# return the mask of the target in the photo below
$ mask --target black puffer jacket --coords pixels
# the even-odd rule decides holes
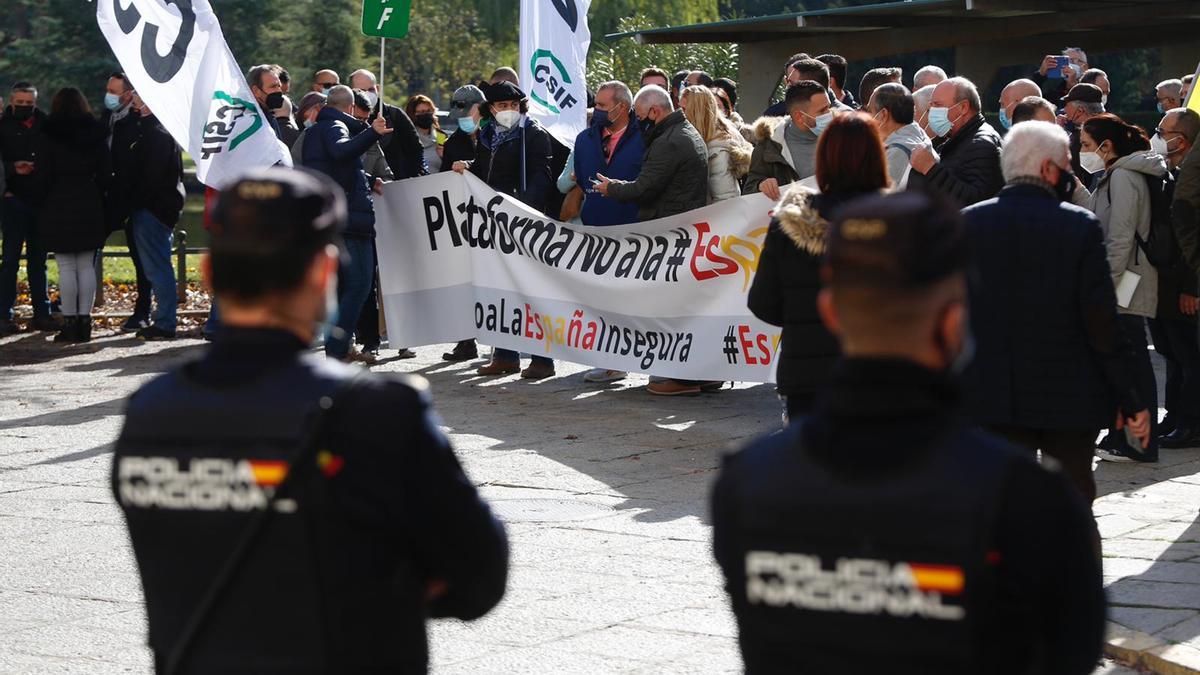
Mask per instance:
[[[908,190],[921,190],[945,196],[962,208],[996,196],[1004,185],[1000,159],[1001,137],[980,114],[937,149],[942,159],[923,175],[914,170],[909,175]]]
[[[46,197],[38,225],[46,246],[51,251],[67,253],[101,248],[108,233],[105,215],[103,195],[111,179],[111,165],[107,139],[108,129],[91,116],[66,118],[50,116],[44,125],[45,137],[44,151],[38,156],[36,174]]]
[[[748,298],[748,307],[760,320],[783,328],[777,374],[777,388],[782,395],[811,394],[821,389],[840,354],[838,342],[823,324],[817,310],[817,296],[821,287],[820,268],[826,245],[830,218],[837,207],[861,194],[821,195],[797,185],[787,189],[775,210],[776,216],[771,222]]]

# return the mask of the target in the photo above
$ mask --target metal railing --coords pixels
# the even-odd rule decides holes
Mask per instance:
[[[188,248],[187,243],[187,230],[178,230],[174,232],[172,254],[175,259],[175,268],[177,292],[177,297],[180,303],[186,302],[187,284],[187,255],[205,253],[209,249],[196,247]],[[102,248],[97,253],[95,272],[97,287],[95,301],[95,306],[103,306],[105,301],[104,286],[104,258],[132,258],[130,251],[107,251]],[[27,261],[27,257],[23,252],[19,258]],[[55,254],[49,253],[46,258],[53,259]]]

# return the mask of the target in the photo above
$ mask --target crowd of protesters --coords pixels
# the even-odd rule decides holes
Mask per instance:
[[[339,314],[323,345],[329,357],[374,363],[380,344],[373,196],[385,183],[441,171],[471,172],[492,188],[554,218],[592,226],[620,225],[671,216],[739,195],[761,193],[777,204],[749,298],[750,310],[783,330],[778,387],[791,417],[809,411],[840,349],[815,309],[828,225],[839,207],[867,194],[922,190],[965,210],[979,268],[972,291],[976,352],[965,373],[982,422],[1004,434],[1059,458],[1090,492],[1081,468],[1101,427],[1110,428],[1098,451],[1105,459],[1156,461],[1158,448],[1200,446],[1200,340],[1197,335],[1197,279],[1200,274],[1200,153],[1191,152],[1200,134],[1200,116],[1184,107],[1191,78],[1167,79],[1155,88],[1161,120],[1152,135],[1106,111],[1114,83],[1077,48],[1045,57],[1038,70],[1005,86],[996,105],[1001,129],[989,124],[977,85],[932,65],[918,70],[908,88],[900,68],[873,68],[853,87],[842,56],[795,54],[783,65],[784,96],[755,119],[739,115],[737,83],[696,70],[645,69],[636,85],[604,81],[588,99],[589,124],[568,150],[528,114],[528,98],[510,67],[454,91],[446,115],[429,96],[412,95],[402,109],[382,102],[374,73],[317,70],[308,92],[294,91],[286,69],[257,65],[246,74],[252,93],[293,163],[330,176],[347,194],[350,216],[337,290]],[[56,331],[55,341],[89,341],[97,254],[111,233],[123,230],[136,268],[138,301],[123,328],[148,341],[175,338],[176,288],[170,265],[171,239],[184,202],[181,151],[120,73],[107,80],[103,115],[95,117],[81,91],[69,87],[54,94],[48,114],[38,107],[38,89],[27,81],[13,85],[0,125],[0,155],[3,159],[3,263],[0,267],[0,334],[12,333],[18,257],[26,251],[33,329]],[[478,373],[540,379],[555,375],[554,361],[536,355],[523,371],[517,352],[496,348]],[[722,382],[652,379],[647,391],[662,395],[693,395],[721,388]],[[1148,351],[1150,342],[1167,361],[1166,419],[1156,420],[1157,391]],[[58,260],[60,317],[52,317],[45,263],[48,251]],[[469,338],[442,356],[449,361],[479,359],[479,347]],[[589,383],[621,380],[624,372],[596,368],[584,376]],[[215,304],[204,332],[208,338],[221,328]],[[402,359],[416,354],[393,345]]]

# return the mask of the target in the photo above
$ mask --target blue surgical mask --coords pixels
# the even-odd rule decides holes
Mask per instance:
[[[813,127],[811,131],[815,136],[820,137],[832,121],[833,117],[832,110],[819,116],[814,117],[806,113],[802,113],[813,119]]]
[[[1166,111],[1165,107],[1161,101],[1159,102],[1158,102],[1156,107],[1158,114],[1162,115],[1166,113]]]
[[[120,96],[112,93],[106,93],[104,97],[104,106],[110,111],[115,112],[121,108]]]
[[[939,107],[930,107],[928,122],[930,128],[937,137],[945,137],[952,131],[954,122],[949,119],[949,108]]]
[[[304,123],[304,127],[306,128],[310,128],[314,126],[315,126],[316,122],[315,120],[305,120]]]
[[[595,109],[594,108],[591,122],[593,126],[599,129],[603,129],[611,125],[611,121],[607,110]]]
[[[1005,108],[1001,107],[999,110],[999,120],[1002,126],[1006,129],[1011,129],[1012,123],[1008,116]]]
[[[458,120],[458,128],[468,134],[474,133],[478,128],[476,121],[471,116],[464,116]]]

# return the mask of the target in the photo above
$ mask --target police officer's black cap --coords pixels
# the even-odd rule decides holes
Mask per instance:
[[[869,287],[914,289],[929,286],[965,269],[967,249],[963,220],[959,210],[943,200],[920,192],[902,192],[894,194],[867,197],[851,202],[836,212],[831,230],[826,260],[833,285],[852,285]]]
[[[214,255],[224,251],[245,255],[261,254],[266,256],[279,251],[308,250],[333,242],[346,225],[347,213],[344,194],[330,179],[314,172],[277,167],[249,171],[221,191],[213,213],[210,237]]]
[[[501,81],[495,84],[489,84],[483,90],[485,96],[488,102],[492,103],[504,101],[521,101],[527,98],[525,93],[518,86],[506,81]]]

